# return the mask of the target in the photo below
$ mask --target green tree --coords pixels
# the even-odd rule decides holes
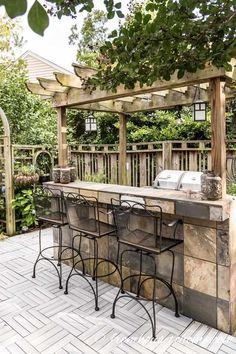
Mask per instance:
[[[169,80],[172,74],[177,70],[179,79],[187,72],[194,72],[198,69],[203,69],[209,63],[219,67],[223,66],[226,70],[231,69],[229,62],[236,53],[236,0],[225,0],[147,0],[144,6],[136,6],[127,20],[117,31],[113,31],[111,40],[107,41],[100,49],[105,63],[101,63],[98,73],[94,79],[90,80],[91,85],[99,86],[102,88],[115,90],[119,84],[123,84],[128,88],[133,88],[136,83],[151,85],[157,79]]]
[[[77,44],[78,48],[77,53],[77,60],[81,63],[96,68],[98,65],[97,57],[98,58],[99,49],[105,42],[107,38],[107,34],[108,30],[105,25],[106,25],[107,19],[105,12],[100,10],[95,10],[88,14],[84,20],[81,31],[79,29],[77,25],[73,25],[71,29],[71,34],[69,37],[69,44]]]
[[[118,116],[114,114],[108,113],[94,113],[94,116],[97,120],[97,125],[98,129],[97,132],[85,132],[85,119],[88,115],[88,112],[85,111],[69,110],[67,114],[68,130],[68,139],[71,144],[85,143],[86,144],[92,143],[95,144],[110,144],[117,143],[119,138],[118,120]]]
[[[15,56],[15,52],[17,48],[18,49],[22,47],[24,42],[21,33],[21,28],[18,22],[10,19],[6,16],[0,16],[0,58],[1,62],[8,60],[12,60]]]
[[[205,140],[210,139],[211,133],[211,127],[210,120],[203,122],[195,122],[192,120],[191,113],[189,108],[184,108],[181,113],[181,118],[179,118],[179,114],[174,111],[141,112],[128,116],[127,129],[127,141],[131,143],[172,140]],[[96,113],[93,115],[97,118],[98,132],[85,132],[85,119],[88,114],[87,112],[72,110],[68,112],[68,132],[69,142],[73,144],[83,143],[86,144],[114,144],[119,142],[119,120],[117,115],[109,113]],[[231,138],[236,138],[236,133],[232,131]],[[228,130],[230,135],[232,128]]]
[[[23,144],[56,144],[56,119],[54,110],[52,108],[50,103],[28,92],[26,85],[27,77],[24,63],[21,61],[7,66],[2,64],[0,66],[0,106],[4,111],[9,121],[11,133],[12,143]]]

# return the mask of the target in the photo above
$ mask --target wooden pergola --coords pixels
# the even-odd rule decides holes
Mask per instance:
[[[161,80],[157,80],[150,86],[145,85],[142,87],[137,83],[133,89],[127,89],[122,85],[118,86],[116,92],[97,89],[91,92],[83,88],[83,80],[95,74],[96,70],[76,64],[73,64],[75,75],[70,75],[54,72],[55,80],[51,80],[43,78],[38,78],[38,83],[27,83],[28,90],[33,93],[52,100],[53,107],[57,109],[58,119],[58,135],[59,165],[63,166],[67,165],[68,154],[66,114],[66,109],[69,108],[83,110],[118,113],[120,123],[119,134],[119,179],[121,184],[126,184],[126,115],[142,111],[150,111],[160,109],[169,109],[178,106],[190,106],[193,102],[196,95],[196,90],[200,88],[201,96],[201,100],[210,103],[211,109],[212,143],[212,169],[214,173],[222,178],[223,192],[224,197],[226,193],[226,154],[225,111],[225,100],[229,98],[235,97],[234,81],[236,80],[236,59],[231,60],[232,70],[228,72],[223,68],[217,68],[213,66],[206,66],[204,70],[199,70],[195,73],[187,73],[179,80],[175,72],[169,81]]]

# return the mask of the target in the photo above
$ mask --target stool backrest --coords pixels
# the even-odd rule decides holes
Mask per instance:
[[[33,193],[33,197],[35,205],[36,216],[40,219],[45,220],[50,222],[61,223],[66,223],[66,216],[64,203],[61,190],[47,187],[37,187]]]
[[[117,230],[118,237],[122,242],[122,239],[128,239],[132,242],[137,244],[144,241],[145,237],[146,237],[147,244],[153,241],[153,247],[157,247],[161,249],[162,245],[162,208],[158,205],[148,205],[144,203],[133,202],[129,200],[128,201],[122,200],[118,200],[112,199],[112,207],[114,220]]]
[[[98,201],[95,197],[86,197],[80,194],[76,193],[68,193],[64,194],[64,198],[66,207],[67,218],[70,228],[77,230],[81,232],[99,232],[99,228],[100,228],[99,224]]]

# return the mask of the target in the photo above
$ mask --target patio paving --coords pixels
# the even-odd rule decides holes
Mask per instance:
[[[78,354],[112,353],[117,354],[125,353],[130,354],[140,353],[145,354],[158,353],[181,354],[236,353],[236,338],[183,316],[175,319],[174,312],[157,304],[157,337],[155,341],[151,340],[150,324],[144,311],[136,302],[124,299],[118,303],[117,316],[113,321],[110,317],[111,307],[117,288],[100,281],[100,311],[95,312],[93,296],[87,283],[79,277],[72,277],[68,295],[64,295],[63,290],[58,290],[58,279],[52,266],[44,260],[38,264],[36,279],[32,279],[32,267],[37,255],[38,245],[38,232],[12,237],[0,242],[0,354],[9,353],[21,353],[33,354],[37,353]],[[43,232],[45,242],[49,245],[52,241],[52,230],[48,229]],[[70,268],[65,265],[63,268],[65,280]]]

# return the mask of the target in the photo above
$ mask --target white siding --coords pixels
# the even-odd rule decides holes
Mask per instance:
[[[66,73],[70,73],[68,71],[61,69],[59,71],[55,64],[55,66],[48,64],[45,62],[41,60],[30,54],[28,54],[23,58],[27,65],[27,66],[29,81],[32,82],[38,82],[36,77],[41,77],[49,79],[55,79],[53,72],[58,71]]]

